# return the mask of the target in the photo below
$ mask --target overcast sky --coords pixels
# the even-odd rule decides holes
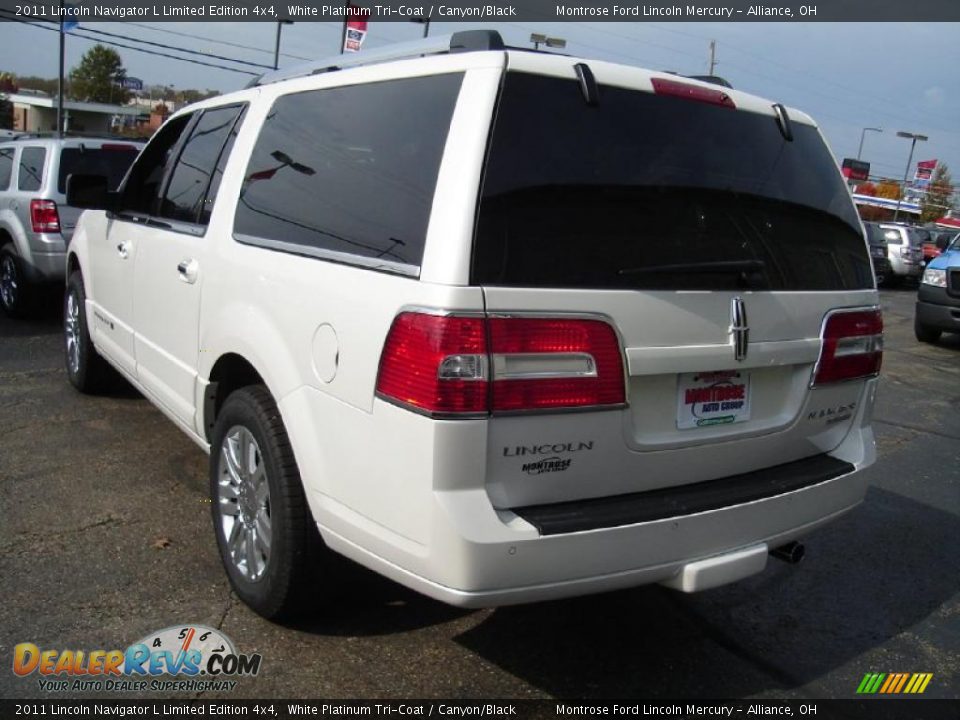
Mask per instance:
[[[531,31],[567,39],[567,53],[689,74],[707,72],[709,40],[717,40],[717,71],[737,88],[807,111],[818,121],[838,158],[855,157],[863,127],[883,127],[884,133],[867,133],[862,158],[872,163],[871,173],[900,178],[904,173],[910,142],[895,136],[898,130],[928,135],[929,142],[919,143],[913,161],[937,158],[949,164],[956,182],[960,174],[960,24],[940,23],[769,23],[433,23],[430,35],[480,27],[497,28],[509,44],[527,45]],[[252,62],[272,64],[276,26],[271,23],[84,23],[81,27]],[[149,84],[227,91],[243,87],[249,76],[118,48],[129,74]],[[57,33],[20,24],[0,22],[0,68],[21,75],[57,76]],[[281,66],[337,53],[341,29],[338,23],[300,23],[283,27]],[[392,22],[372,22],[365,49],[421,37],[422,26]],[[70,35],[67,39],[67,67],[74,65],[94,41]]]

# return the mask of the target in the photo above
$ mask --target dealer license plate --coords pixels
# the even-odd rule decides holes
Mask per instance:
[[[750,381],[749,372],[730,370],[679,374],[678,382],[677,429],[687,429],[736,423],[750,420]]]

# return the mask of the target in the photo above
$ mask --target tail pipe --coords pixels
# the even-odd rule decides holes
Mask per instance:
[[[779,547],[770,550],[769,554],[774,557],[790,564],[797,564],[802,560],[805,555],[805,547],[802,543],[794,541]]]

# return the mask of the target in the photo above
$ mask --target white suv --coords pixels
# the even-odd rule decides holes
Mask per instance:
[[[82,391],[98,388],[110,363],[209,454],[214,527],[224,563],[238,595],[259,613],[274,618],[304,599],[305,577],[328,548],[441,601],[471,607],[534,601],[654,582],[693,592],[762,571],[769,554],[859,504],[866,490],[861,470],[875,459],[871,412],[881,359],[882,323],[864,233],[835,161],[809,116],[727,88],[632,67],[505,48],[497,34],[482,30],[406,49],[342,58],[264,77],[252,88],[185,108],[157,132],[114,195],[95,177],[73,177],[70,197],[88,207],[70,245],[65,331],[68,377]]]

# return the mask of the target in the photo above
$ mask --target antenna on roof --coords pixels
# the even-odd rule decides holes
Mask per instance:
[[[251,81],[246,87],[251,87],[269,84],[284,80],[359,66],[399,59],[446,53],[505,50],[506,48],[499,33],[491,30],[473,30],[457,32],[446,36],[437,36],[415,41],[394,44],[374,50],[367,50],[348,55],[335,55],[267,73]]]

